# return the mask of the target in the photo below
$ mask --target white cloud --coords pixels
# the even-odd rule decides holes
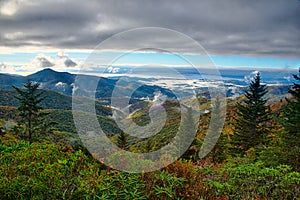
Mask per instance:
[[[68,57],[69,56],[65,54],[62,52],[58,52],[55,58],[42,54],[37,55],[29,64],[25,65],[18,69],[27,74],[35,72],[41,70],[45,68],[50,68],[54,70],[61,71],[76,70],[80,69],[76,61],[72,58]]]
[[[166,101],[167,97],[167,96],[162,94],[161,91],[156,91],[154,95],[155,95],[153,99],[153,105],[156,106],[161,105]]]
[[[260,72],[257,70],[253,72],[251,73],[255,75],[256,75]]]
[[[17,39],[25,35],[24,34],[24,33],[20,31],[17,32],[9,33],[4,34],[4,36],[6,39],[13,40]]]
[[[55,87],[61,90],[65,91],[65,90],[68,86],[68,84],[61,82],[57,82],[55,85]]]
[[[107,72],[110,73],[118,73],[120,69],[120,68],[110,66],[110,67],[107,68]]]
[[[52,58],[47,56],[43,54],[40,54],[34,58],[29,65],[30,69],[31,67],[36,68],[49,68],[54,66],[55,64],[53,62]]]
[[[58,82],[54,85],[57,87],[63,87],[68,84],[62,82]]]
[[[0,73],[4,73],[15,74],[17,73],[16,67],[12,66],[14,65],[9,65],[5,63],[1,62],[0,63]]]
[[[246,83],[249,83],[253,81],[254,80],[254,76],[255,78],[259,72],[259,71],[256,70],[252,72],[251,71],[250,75],[248,75],[244,76],[244,79]]]
[[[291,81],[291,76],[284,76],[283,78],[287,80],[287,81]]]
[[[19,9],[20,5],[19,6],[20,2],[19,0],[9,0],[11,1],[7,1],[3,3],[0,9],[0,13],[4,15],[11,16],[15,14]]]
[[[77,63],[72,59],[68,57],[68,55],[63,52],[58,52],[56,58],[54,62],[55,62],[55,66],[64,67],[73,67],[77,66]]]

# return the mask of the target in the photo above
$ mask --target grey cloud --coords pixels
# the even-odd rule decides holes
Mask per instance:
[[[70,58],[66,55],[62,54],[61,56],[61,54],[57,54],[56,61],[58,65],[60,61],[62,63],[64,63],[62,64],[66,67],[73,67],[77,66],[77,63]]]
[[[68,67],[73,67],[78,65],[73,61],[70,59],[66,59],[64,62],[65,66]]]
[[[46,58],[42,56],[38,56],[31,62],[34,63],[36,66],[44,68],[49,68],[53,66],[54,66],[54,64]]]
[[[98,43],[119,32],[138,27],[151,26],[169,28],[183,33],[193,38],[202,45],[210,54],[267,56],[282,57],[299,57],[300,37],[300,2],[296,0],[262,0],[258,1],[226,0],[222,1],[214,0],[199,1],[195,0],[181,1],[168,0],[164,1],[116,1],[80,0],[76,1],[68,0],[63,1],[53,0],[37,1],[33,4],[28,0],[19,1],[21,6],[13,16],[0,15],[0,45],[5,46],[34,46],[38,45],[56,48],[93,49]],[[194,52],[189,47],[176,41],[174,47],[183,51]],[[14,38],[6,36],[17,32],[23,33]],[[113,48],[124,48],[128,46],[125,42]],[[159,41],[159,38],[153,38],[154,42],[164,43],[169,41]],[[146,35],[143,37],[153,37],[153,35]]]

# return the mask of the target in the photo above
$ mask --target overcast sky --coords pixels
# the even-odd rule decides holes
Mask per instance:
[[[2,47],[22,48],[22,46],[35,47],[44,47],[70,49],[93,49],[98,43],[112,35],[132,28],[151,26],[169,28],[186,34],[199,42],[211,53],[224,55],[249,54],[280,56],[299,57],[300,37],[300,1],[296,0],[238,0],[176,1],[172,0],[166,1],[155,1],[131,0],[127,1],[75,0],[1,0],[0,31],[0,39]]]
[[[111,0],[107,1],[101,0],[0,0],[0,53],[56,51],[60,50],[77,52],[94,49],[97,44],[115,34],[132,28],[149,27],[161,27],[171,29],[187,35],[199,42],[211,55],[234,56],[266,57],[277,58],[300,58],[300,0],[205,0],[207,1],[195,0],[180,1],[170,0],[161,1],[137,0],[120,1]],[[193,52],[193,49],[189,49],[183,45],[177,45],[176,49],[182,47],[184,51]],[[145,35],[145,37],[153,37],[153,35]],[[120,48],[125,44],[120,44]]]

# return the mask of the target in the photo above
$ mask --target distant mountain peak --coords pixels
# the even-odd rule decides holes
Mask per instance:
[[[48,73],[61,73],[59,72],[58,72],[50,68],[46,68],[44,69],[43,69],[35,73],[30,75],[30,76],[35,74]]]
[[[46,68],[42,70],[28,76],[26,77],[30,80],[41,83],[42,87],[42,89],[53,90],[64,93],[70,95],[72,92],[72,83],[74,83],[75,77],[76,76],[67,72],[58,72],[54,70],[49,68]],[[57,88],[56,85],[58,82],[65,83],[65,86],[63,91],[60,90],[61,87]],[[65,93],[65,88],[69,88],[66,90],[69,92]]]
[[[52,76],[52,78],[62,77],[66,78],[73,77],[74,75],[68,72],[59,72],[54,70],[50,68],[46,68],[44,69],[43,69],[39,71],[28,76],[26,77],[30,78],[43,77],[45,77],[43,78]]]
[[[46,69],[40,70],[40,72],[43,71],[47,71],[58,72],[50,68],[44,68]]]

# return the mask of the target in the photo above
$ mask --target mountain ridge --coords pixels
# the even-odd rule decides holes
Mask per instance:
[[[26,76],[16,76],[16,75],[0,73],[0,90],[13,90],[12,85],[18,87],[22,87],[27,80],[40,83],[40,89],[55,91],[65,95],[72,96],[75,85],[76,79],[78,76],[86,81],[87,86],[83,88],[84,93],[88,94],[93,98],[106,100],[108,104],[112,96],[112,93],[120,77],[109,78],[80,74],[74,74],[67,72],[59,72],[49,68],[46,68],[42,70]],[[146,79],[148,80],[136,78],[132,80],[129,79],[123,83],[124,90],[121,91],[125,94],[130,94],[130,92],[133,88],[137,88],[131,96],[131,101],[136,101],[133,99],[150,98],[154,97],[156,91],[160,91],[165,94],[169,98],[174,98],[175,96],[169,88],[161,85],[156,85],[155,82],[151,82],[152,78]],[[226,87],[226,96],[234,98],[243,94],[247,86],[244,81],[232,78],[223,80]],[[289,85],[283,84],[275,85],[272,83],[268,86],[271,95],[284,95],[288,93]],[[93,82],[95,81],[99,82],[97,86],[89,88],[89,82]],[[208,91],[201,88],[196,88],[197,93],[202,93]],[[275,74],[266,75],[267,80],[274,78]],[[226,74],[232,74],[232,70],[228,70]],[[185,92],[185,88],[188,85],[183,85],[183,93]],[[192,73],[188,70],[183,70],[187,73]],[[126,80],[126,76],[121,79]],[[279,73],[276,77],[281,76]],[[231,77],[235,77],[234,73]],[[140,86],[142,82],[144,85]],[[241,72],[239,76],[241,76]]]
[[[74,74],[67,72],[59,72],[49,68],[46,68],[42,70],[27,76],[12,76],[14,75],[0,73],[0,90],[13,90],[12,86],[21,87],[24,85],[27,80],[40,83],[40,89],[56,91],[69,96],[72,96],[77,76],[83,78],[87,81],[95,80],[99,83],[96,87],[96,92],[88,88],[83,88],[90,93],[94,93],[96,98],[101,99],[107,99],[111,98],[112,92],[118,79],[112,79],[108,78],[89,75],[79,74]],[[153,97],[156,90],[160,90],[164,93],[169,97],[174,97],[173,93],[167,89],[162,88],[158,86],[145,85],[139,88],[134,93],[132,97],[135,98],[149,97]],[[129,84],[128,90],[135,87],[137,85]]]

